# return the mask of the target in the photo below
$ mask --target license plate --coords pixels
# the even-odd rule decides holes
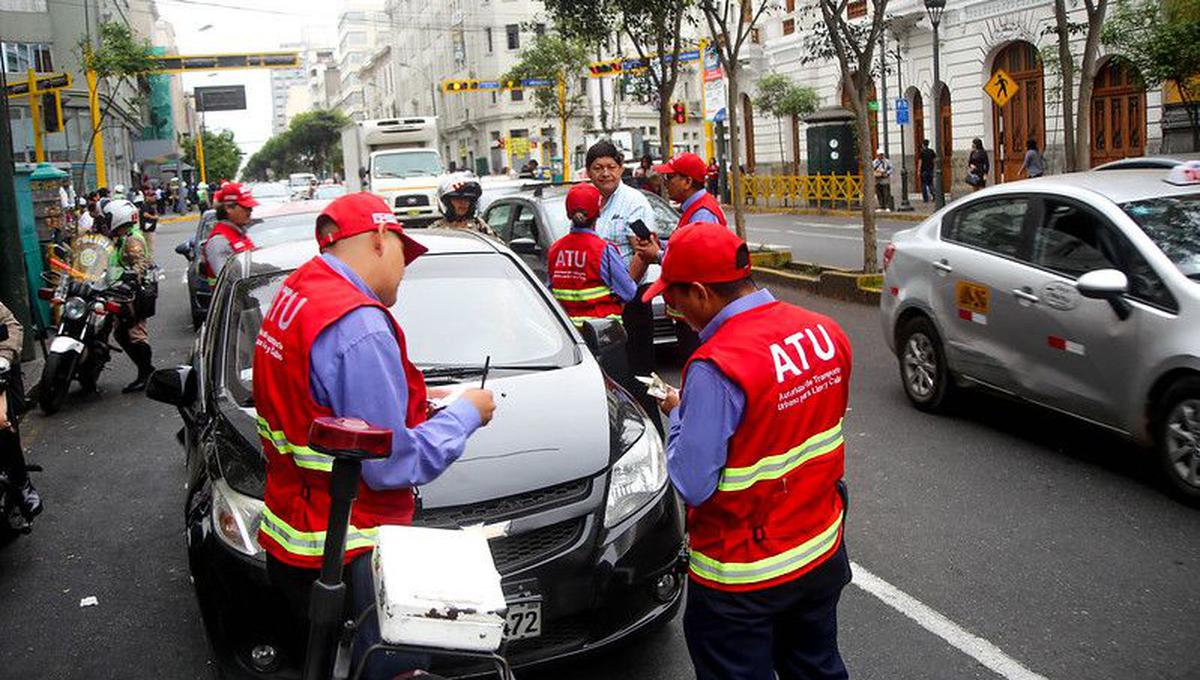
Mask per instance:
[[[505,635],[508,641],[539,637],[542,633],[541,602],[532,602],[530,603],[515,603],[509,605],[506,620]]]
[[[422,211],[419,209],[412,209],[404,212],[405,215],[410,216],[420,216]]]

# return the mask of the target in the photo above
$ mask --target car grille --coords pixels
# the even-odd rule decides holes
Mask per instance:
[[[577,501],[587,497],[590,492],[590,480],[585,478],[521,494],[499,498],[475,504],[432,509],[422,509],[414,521],[417,525],[435,527],[462,527],[483,522],[493,522],[531,514]]]
[[[584,530],[584,517],[568,520],[515,535],[491,539],[489,544],[497,570],[504,576],[521,568],[551,557],[567,549],[579,539]]]
[[[407,208],[429,206],[429,200],[426,195],[418,194],[416,195],[405,195],[397,196],[394,200],[394,208]]]

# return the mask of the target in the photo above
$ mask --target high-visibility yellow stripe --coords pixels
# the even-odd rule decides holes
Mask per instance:
[[[592,288],[580,290],[553,288],[552,293],[555,298],[560,300],[584,302],[599,299],[613,295],[612,290],[606,286],[601,286]]]
[[[265,507],[260,524],[261,531],[269,536],[290,553],[305,556],[322,556],[326,535],[326,531],[308,532],[300,531],[292,527],[272,512],[269,507]],[[374,546],[378,532],[377,528],[359,529],[351,525],[348,530],[346,538],[346,551],[362,548],[370,548]]]
[[[577,327],[582,327],[583,323],[588,320],[604,318],[616,320],[619,322],[622,320],[622,316],[618,314],[609,314],[611,315],[599,316],[573,316],[569,317],[570,321]]]
[[[257,419],[257,426],[258,434],[275,448],[281,455],[291,455],[294,463],[299,467],[324,472],[332,471],[333,457],[323,454],[305,446],[294,445],[288,441],[285,434],[281,431],[272,430],[266,420],[260,416]]]
[[[723,563],[694,550],[690,551],[690,570],[698,576],[717,583],[729,585],[745,585],[769,581],[802,569],[827,553],[835,546],[844,515],[841,511],[830,526],[803,543],[781,553],[754,562],[740,563]]]
[[[801,444],[781,454],[764,457],[751,466],[736,468],[727,467],[723,471],[718,486],[718,491],[731,492],[745,490],[757,482],[777,479],[786,475],[802,465],[816,458],[834,451],[844,443],[841,419],[834,427],[811,437]]]

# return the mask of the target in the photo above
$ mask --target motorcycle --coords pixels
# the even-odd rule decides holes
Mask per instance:
[[[50,416],[61,409],[72,382],[76,380],[88,391],[95,391],[101,374],[113,351],[121,351],[108,344],[116,319],[134,299],[126,280],[110,287],[107,282],[108,255],[113,247],[107,238],[96,233],[76,240],[75,265],[70,265],[58,258],[51,258],[51,265],[60,272],[56,286],[39,289],[39,297],[48,301],[60,317],[57,333],[51,343],[37,390],[37,400],[43,413]]]
[[[31,533],[32,521],[25,516],[23,509],[23,496],[20,486],[10,480],[8,471],[0,467],[0,545],[4,545],[20,535]],[[3,365],[0,369],[0,393],[6,392],[9,387],[9,381],[13,376],[10,368]],[[0,446],[9,445],[19,446],[19,439],[5,437],[5,443],[0,443]],[[8,329],[0,324],[0,341],[8,339]],[[42,472],[42,467],[34,465],[25,465],[26,472]],[[0,451],[0,455],[6,452]]]

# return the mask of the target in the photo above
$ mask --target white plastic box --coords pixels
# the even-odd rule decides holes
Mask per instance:
[[[403,526],[384,526],[379,528],[378,541],[372,560],[381,637],[387,643],[473,651],[496,651],[504,636],[506,604],[501,587],[501,577],[496,569],[484,534],[477,530],[450,530]]]

